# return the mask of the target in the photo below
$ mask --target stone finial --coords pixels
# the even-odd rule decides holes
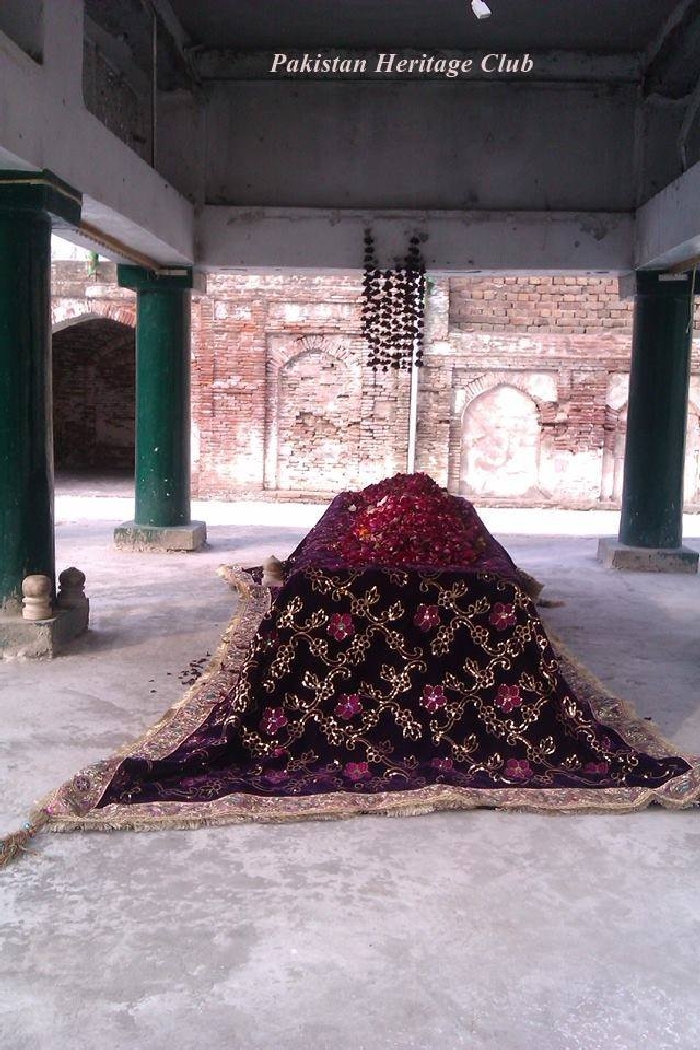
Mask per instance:
[[[75,607],[82,604],[86,601],[85,589],[85,584],[86,578],[84,573],[74,566],[70,566],[60,573],[59,578],[60,588],[58,596],[58,603],[63,607],[68,608]]]
[[[284,583],[284,568],[282,563],[274,556],[270,556],[263,561],[263,570],[262,585],[270,587],[281,587]]]
[[[22,583],[23,604],[22,615],[23,619],[30,621],[41,621],[51,619],[53,615],[51,604],[52,580],[47,576],[37,574],[26,577]]]

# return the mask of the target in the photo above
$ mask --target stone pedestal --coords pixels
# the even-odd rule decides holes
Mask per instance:
[[[694,574],[698,572],[698,564],[700,557],[699,553],[681,545],[673,549],[643,547],[628,545],[612,539],[600,539],[598,549],[597,559],[606,567],[639,572]]]
[[[145,526],[130,520],[114,529],[114,542],[117,548],[134,551],[158,551],[195,552],[206,543],[206,524],[201,521],[191,521],[187,526]]]
[[[75,607],[55,610],[50,619],[39,621],[28,621],[19,616],[0,612],[0,659],[33,658],[52,658],[60,652],[73,640],[87,631],[89,619],[89,602],[86,598],[84,603]]]

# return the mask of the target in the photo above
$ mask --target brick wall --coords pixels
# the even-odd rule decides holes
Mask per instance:
[[[619,298],[617,280],[613,278],[562,276],[533,276],[527,277],[452,278],[450,299],[451,321],[454,328],[461,331],[524,332],[554,331],[566,334],[595,334],[619,331],[632,332],[633,302]]]
[[[432,474],[439,482],[484,502],[578,506],[615,505],[620,500],[632,317],[632,304],[617,297],[617,283],[609,278],[535,277],[431,279],[427,310],[425,366],[420,373],[416,467]],[[208,276],[206,294],[193,296],[192,353],[193,493],[202,497],[236,498],[313,499],[405,469],[410,385],[406,374],[375,374],[366,367],[360,320],[361,275],[341,277],[219,274]],[[78,262],[54,267],[54,320],[96,315],[134,323],[134,294],[114,287],[114,267],[102,265],[92,278]],[[691,386],[686,491],[691,504],[700,503],[700,379],[696,348]]]
[[[365,365],[360,320],[361,277],[306,277],[209,275],[206,296],[198,297],[193,309],[193,418],[195,437],[194,491],[200,495],[223,497],[266,492],[283,499],[322,497],[343,487],[365,484],[406,468],[409,385],[408,376],[386,375],[380,381]]]
[[[418,464],[455,490],[493,504],[525,503],[580,507],[620,504],[633,304],[618,297],[617,282],[603,277],[525,277],[460,278],[436,282],[432,288],[426,375],[421,387]],[[700,504],[700,363],[695,345],[690,395],[685,486],[688,506]],[[522,397],[508,406],[503,393],[499,404],[495,399],[495,390],[518,390]],[[540,432],[533,444],[531,419],[534,412]],[[512,464],[522,465],[519,477]]]

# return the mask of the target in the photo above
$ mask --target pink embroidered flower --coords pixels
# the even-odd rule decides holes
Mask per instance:
[[[329,634],[337,641],[341,641],[355,633],[354,623],[351,615],[347,613],[336,613],[331,615],[328,630]]]
[[[495,705],[502,709],[504,713],[509,713],[514,709],[521,706],[522,700],[518,685],[509,685],[503,684],[498,687],[497,694],[495,700]]]
[[[339,717],[345,720],[349,720],[364,709],[358,694],[341,694],[335,708],[335,714]]]
[[[519,780],[524,780],[529,778],[532,774],[532,769],[528,760],[523,760],[509,759],[506,764],[505,771],[505,776],[510,779]]]
[[[583,773],[594,774],[600,774],[604,775],[609,773],[610,769],[610,763],[603,761],[605,762],[594,763],[594,762],[586,764],[583,769]]]
[[[369,768],[367,762],[361,762],[357,763],[352,762],[345,764],[344,771],[346,776],[353,781],[358,781],[369,775]]]
[[[289,776],[286,772],[279,770],[272,770],[264,774],[263,779],[273,786],[279,785],[286,782],[289,778]]]
[[[263,716],[260,724],[260,728],[269,735],[273,736],[282,728],[287,724],[288,720],[284,713],[283,708],[279,707],[274,708],[268,707],[263,710]]]
[[[433,605],[419,604],[414,619],[414,624],[419,627],[422,631],[426,632],[440,623],[439,609],[437,605]]]
[[[447,700],[444,694],[442,686],[426,685],[423,691],[423,695],[420,702],[422,706],[426,708],[428,712],[432,713],[444,706]]]
[[[436,758],[431,761],[431,766],[441,772],[449,772],[453,770],[454,764],[451,759],[441,758]]]
[[[517,620],[513,604],[496,602],[489,617],[489,621],[497,630],[502,631],[515,624]]]

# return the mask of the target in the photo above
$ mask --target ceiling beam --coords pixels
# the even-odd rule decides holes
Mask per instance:
[[[689,62],[695,53],[694,41],[697,37],[700,20],[700,0],[681,0],[648,48],[643,59],[643,92],[645,96],[657,93],[664,94],[664,83],[669,77],[673,78],[674,68],[681,62]],[[678,90],[671,90],[671,94],[677,98]]]
[[[694,262],[700,254],[700,163],[696,163],[683,175],[653,197],[637,211],[635,268],[670,269],[681,269],[692,268]]]
[[[405,254],[411,237],[418,236],[427,268],[434,273],[460,274],[480,272],[549,273],[627,272],[634,267],[634,219],[630,213],[414,211],[294,208],[247,208],[222,206],[203,207],[197,218],[198,266],[205,270],[249,270],[255,272],[350,272],[362,269],[365,230],[372,229],[381,266],[390,266]]]
[[[147,0],[154,10],[161,24],[166,30],[172,41],[179,56],[185,64],[189,65],[188,50],[191,45],[191,41],[170,4],[169,0]]]
[[[648,46],[643,58],[643,66],[645,73],[666,46],[670,38],[678,31],[688,14],[697,4],[697,0],[679,0],[679,3],[662,25],[658,33]]]

